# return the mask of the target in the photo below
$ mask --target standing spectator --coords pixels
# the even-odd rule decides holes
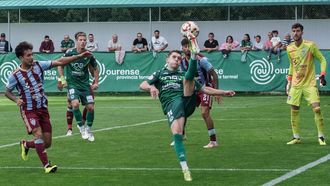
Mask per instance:
[[[272,44],[271,49],[270,47],[268,51],[268,55],[267,57],[269,61],[271,59],[271,55],[272,53],[277,55],[278,59],[278,62],[280,62],[280,54],[281,44],[281,40],[279,36],[278,38],[278,32],[277,30],[273,30],[272,32],[272,36],[273,36],[271,40],[270,40]]]
[[[154,36],[152,38],[152,47],[153,51],[158,52],[165,50],[168,46],[168,42],[167,41],[164,37],[160,36],[160,32],[159,30],[155,30],[154,32]]]
[[[251,49],[255,50],[260,51],[264,49],[264,45],[261,41],[261,36],[259,35],[257,35],[253,38],[255,38],[255,43],[253,44],[253,48]]]
[[[273,36],[272,33],[273,32],[268,32],[267,37],[268,35],[268,39],[264,44],[264,50],[268,51],[272,46],[271,40]]]
[[[5,54],[3,53],[11,52],[12,50],[12,48],[8,41],[7,42],[5,33],[1,33],[0,38],[0,54]]]
[[[223,58],[226,59],[229,55],[230,52],[239,46],[239,44],[236,40],[235,42],[233,38],[230,34],[228,37],[227,35],[226,42],[222,44],[221,43],[220,49],[223,55]]]
[[[112,38],[113,39],[109,40],[108,45],[108,51],[111,52],[117,51],[121,51],[122,47],[119,41],[118,40],[118,35],[116,34],[114,34],[113,33]]]
[[[142,33],[137,33],[137,37],[133,42],[132,51],[136,52],[140,52],[147,51],[148,49],[148,44],[146,39],[144,37],[143,39]]]
[[[54,46],[53,41],[48,37],[50,36],[46,35],[44,37],[44,41],[42,41],[40,46],[39,48],[39,52],[46,53],[53,53],[54,51]]]
[[[247,57],[248,50],[249,52],[252,48],[252,45],[253,47],[251,40],[250,42],[250,38],[249,34],[244,34],[244,37],[240,44],[240,48],[242,53],[241,60],[241,62],[245,62],[248,60],[246,59]]]
[[[284,40],[282,42],[281,50],[286,50],[287,46],[291,43],[295,41],[292,39],[290,34],[288,34],[290,33],[286,34]]]
[[[207,39],[204,43],[204,50],[208,52],[208,53],[214,51],[218,50],[219,49],[219,45],[217,40],[214,39],[214,32],[213,34],[212,32],[208,34],[208,41]]]
[[[98,51],[99,48],[98,43],[98,42],[94,40],[94,36],[91,32],[88,36],[88,41],[86,46],[87,50],[92,51],[90,52]]]
[[[71,48],[75,47],[75,44],[73,40],[71,39],[70,39],[69,35],[64,35],[64,40],[61,41],[61,50],[64,54],[69,48]]]

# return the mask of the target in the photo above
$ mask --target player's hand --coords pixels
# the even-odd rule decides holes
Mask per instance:
[[[91,51],[85,50],[87,51],[83,51],[85,52],[79,54],[78,56],[82,58],[87,57],[91,57],[93,55]]]
[[[320,85],[321,87],[326,86],[327,82],[326,82],[324,74],[323,76],[322,74],[319,78],[320,82]]]
[[[286,89],[286,93],[288,96],[290,91],[291,85],[291,81],[287,81]]]
[[[95,83],[91,85],[92,90],[97,90],[98,89],[98,85],[99,84]]]
[[[159,91],[156,87],[152,86],[151,86],[150,90],[150,94],[152,98],[156,99],[158,97],[159,93]]]
[[[25,104],[22,99],[21,100],[20,98],[16,100],[16,104],[19,106],[21,106]]]
[[[218,104],[220,104],[224,101],[223,100],[222,96],[214,96],[215,99]]]
[[[224,91],[224,95],[229,96],[234,96],[235,94],[235,92],[231,90],[227,90],[229,91]]]
[[[63,85],[61,81],[59,81],[58,80],[57,85],[58,90],[62,91],[63,89]]]

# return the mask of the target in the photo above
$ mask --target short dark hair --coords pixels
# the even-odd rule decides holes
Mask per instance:
[[[24,41],[22,42],[21,42],[17,45],[15,49],[15,53],[17,57],[18,58],[24,55],[24,52],[28,50],[33,50],[33,45],[25,41]]]
[[[159,33],[161,32],[159,30],[155,30],[154,33],[158,32]]]
[[[302,24],[298,23],[294,23],[292,26],[292,29],[296,28],[300,28],[302,32],[304,28]]]
[[[47,37],[49,40],[49,36],[47,35],[44,36],[45,40]]]
[[[6,36],[5,33],[1,33],[1,37],[5,37]]]
[[[278,30],[273,30],[272,33],[277,33],[278,35]]]
[[[260,40],[261,38],[261,36],[259,35],[257,35],[253,38],[257,38],[257,36]]]
[[[169,55],[170,57],[172,53],[177,53],[181,55],[181,52],[178,50],[173,50],[169,52],[167,56],[168,59]]]
[[[94,36],[91,32],[88,36]]]
[[[189,40],[187,38],[184,38],[183,40],[182,38],[181,45],[182,46],[189,44]]]
[[[211,32],[208,34],[214,36],[214,34],[215,33]]]
[[[75,34],[75,39],[77,40],[79,36],[85,36],[86,38],[86,33],[81,31],[77,32]]]

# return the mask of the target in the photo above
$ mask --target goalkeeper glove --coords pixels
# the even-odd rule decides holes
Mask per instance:
[[[327,82],[326,84],[325,76],[323,75],[322,74],[319,78],[320,82],[320,85],[323,86],[321,87],[326,86]]]

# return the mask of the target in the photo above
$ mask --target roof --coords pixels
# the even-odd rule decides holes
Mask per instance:
[[[30,9],[53,8],[100,8],[123,7],[171,7],[204,6],[249,6],[282,5],[330,5],[330,0],[188,0],[124,0],[0,0],[0,9]]]

